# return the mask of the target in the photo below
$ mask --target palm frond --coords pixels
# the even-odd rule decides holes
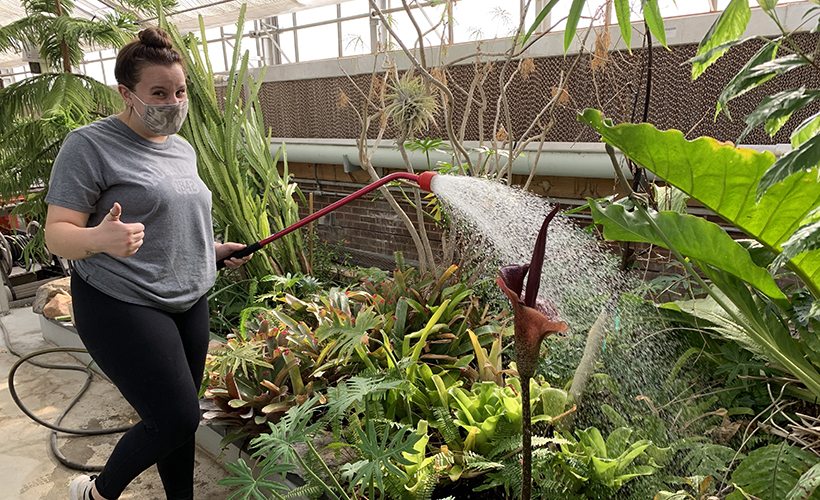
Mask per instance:
[[[6,125],[27,116],[39,116],[50,110],[61,108],[87,109],[92,113],[104,116],[120,111],[124,105],[116,91],[92,78],[87,76],[68,73],[44,73],[12,84],[0,91],[0,128],[1,133]],[[96,103],[95,110],[89,103]]]
[[[50,23],[53,17],[44,15],[39,13],[35,13],[4,26],[0,27],[0,52],[12,50],[17,52],[21,52],[26,49],[26,46],[37,46],[47,23]]]
[[[157,11],[157,0],[120,0],[118,9],[136,14],[143,14],[156,15]],[[159,0],[160,6],[166,12],[168,12],[179,4],[175,0]]]
[[[37,13],[46,13],[54,15],[57,15],[55,0],[22,0],[20,2],[28,14]],[[73,12],[74,8],[74,4],[73,0],[61,0],[60,5],[64,14],[69,14]]]
[[[89,20],[62,16],[53,21],[53,30],[57,38],[63,38],[71,45],[79,46],[81,44],[89,46],[119,48],[132,40],[139,29],[136,18],[133,14],[115,11],[114,13],[106,14],[95,20]]]
[[[50,68],[57,70],[62,69],[64,62],[62,41],[63,37],[58,34],[54,29],[56,24],[56,21],[45,34],[39,40],[39,51],[40,55],[46,62]],[[82,49],[78,44],[71,41],[66,41],[69,57],[69,61],[72,67],[76,67],[82,59],[84,54]]]

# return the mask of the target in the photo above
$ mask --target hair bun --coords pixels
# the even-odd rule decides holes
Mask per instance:
[[[148,28],[139,32],[139,39],[145,46],[163,49],[173,49],[173,45],[169,34],[164,30],[157,28]]]

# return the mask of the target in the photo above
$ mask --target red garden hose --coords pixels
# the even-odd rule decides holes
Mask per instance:
[[[400,179],[404,179],[417,182],[420,188],[429,192],[431,191],[431,182],[436,173],[432,171],[426,171],[420,174],[413,174],[405,172],[399,172],[391,174],[341,199],[288,227],[233,253],[224,259],[217,261],[217,270],[225,266],[225,260],[232,258],[242,258],[258,250],[269,243],[286,235],[303,226],[312,222],[328,213],[337,209],[353,200],[358,198],[390,182]]]

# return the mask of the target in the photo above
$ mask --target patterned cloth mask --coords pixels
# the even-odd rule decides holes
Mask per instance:
[[[145,109],[145,114],[141,115],[134,109],[146,128],[153,133],[159,136],[167,136],[175,134],[179,131],[187,115],[188,107],[188,102],[187,100],[174,104],[147,104],[132,92],[132,95],[144,105]]]

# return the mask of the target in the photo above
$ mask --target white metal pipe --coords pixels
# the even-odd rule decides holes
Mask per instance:
[[[580,143],[550,142],[544,144],[535,172],[538,176],[547,176],[593,178],[612,178],[614,175],[611,162],[607,154],[603,143]],[[351,165],[360,166],[358,149],[354,139],[324,139],[279,138],[271,140],[271,148],[273,155],[283,141],[286,145],[287,158],[289,162],[343,165],[345,155]],[[398,169],[404,169],[405,165],[397,148],[393,142],[387,141],[380,144],[373,156],[372,163],[375,167]],[[538,144],[530,144],[521,156],[514,161],[512,172],[517,175],[528,175],[531,171],[537,155]],[[407,151],[412,167],[417,170],[428,170],[427,158],[424,153],[419,151]],[[760,151],[768,150],[779,156],[790,150],[790,145],[782,144],[774,146],[740,146]],[[430,163],[435,170],[441,162],[452,162],[452,156],[445,152],[433,151],[430,155]],[[469,151],[476,151],[470,154],[475,162],[478,158],[478,143],[467,141],[464,147]]]

